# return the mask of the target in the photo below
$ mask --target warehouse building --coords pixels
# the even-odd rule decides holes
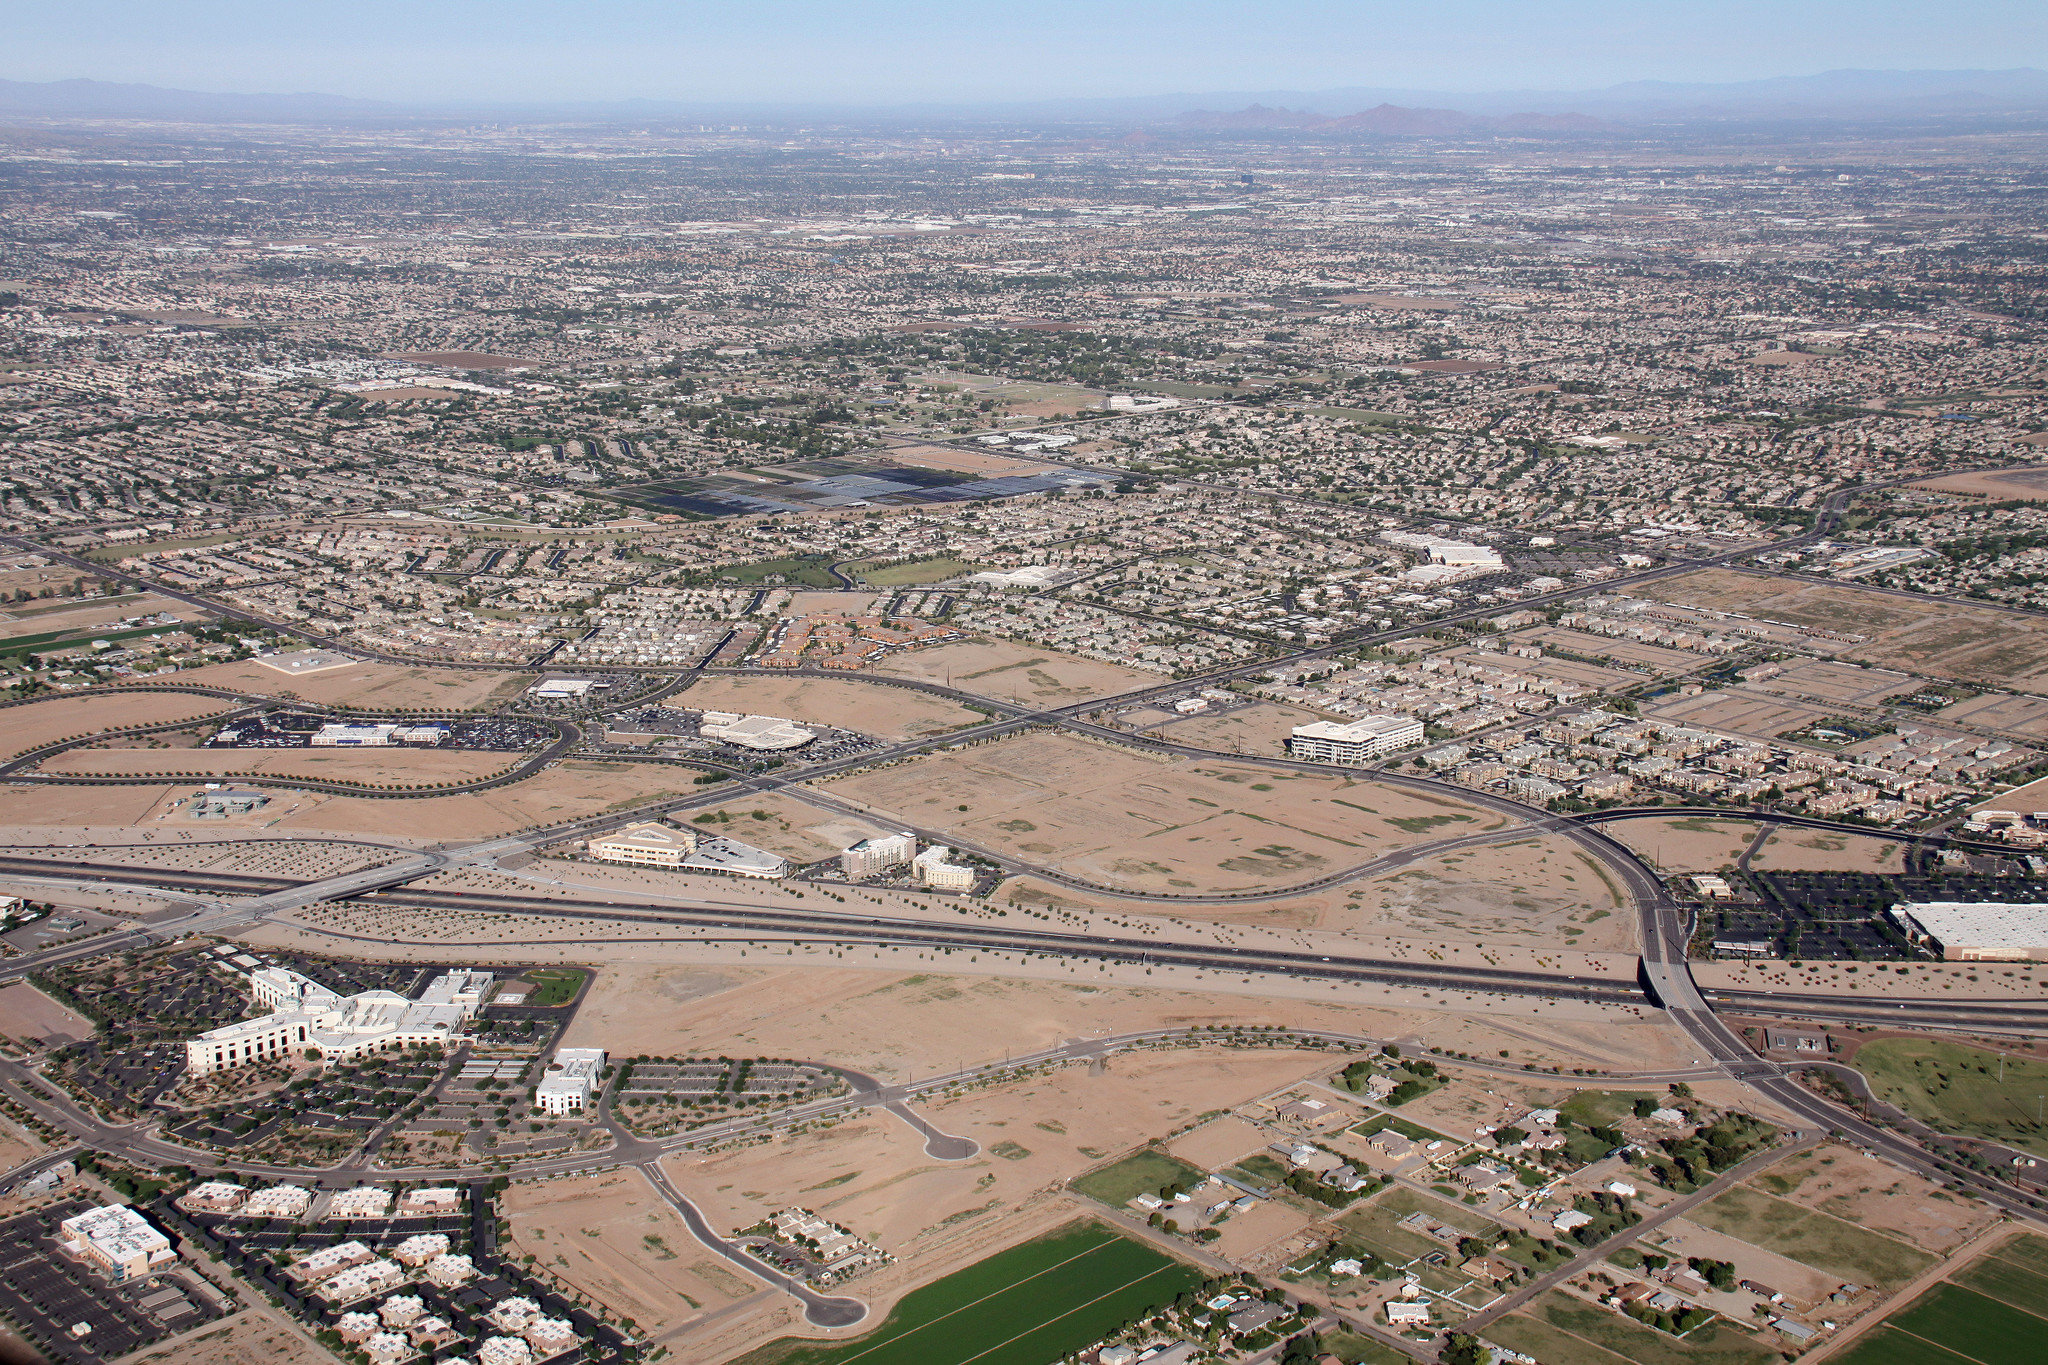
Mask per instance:
[[[2048,960],[2048,904],[1931,902],[1894,905],[1889,913],[1913,944],[1927,947],[1947,961],[1997,961]]]

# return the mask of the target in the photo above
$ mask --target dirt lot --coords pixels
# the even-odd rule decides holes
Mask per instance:
[[[24,982],[17,982],[0,988],[0,1033],[17,1040],[58,1036],[73,1040],[84,1040],[95,1032],[95,1024],[41,993],[33,986]]]
[[[251,1310],[240,1312],[176,1340],[127,1357],[131,1365],[329,1365],[334,1357],[305,1337],[298,1329],[272,1318],[267,1311]]]
[[[972,639],[887,657],[875,667],[878,673],[937,682],[991,696],[1047,705],[1058,705],[1160,685],[1165,676],[1005,641]]]
[[[1227,1115],[1202,1126],[1168,1144],[1167,1149],[1170,1154],[1205,1170],[1212,1171],[1232,1164],[1243,1157],[1260,1151],[1272,1140],[1265,1131],[1246,1120],[1233,1115]]]
[[[1454,932],[1501,944],[1578,946],[1590,950],[1628,949],[1634,944],[1634,916],[1618,913],[1625,905],[1608,873],[1573,844],[1561,838],[1533,838],[1452,853],[1346,889],[1343,905],[1318,927],[1417,936]]]
[[[888,448],[885,455],[888,461],[906,466],[967,472],[987,477],[1039,473],[1044,469],[1041,465],[993,454],[984,454],[931,445],[908,445]]]
[[[1783,673],[1764,681],[1761,686],[1769,690],[1791,693],[1826,705],[1872,706],[1890,697],[1913,690],[1919,683],[1912,675],[1895,671],[1829,660],[1816,660],[1795,664]]]
[[[1168,893],[1280,888],[1355,864],[1417,840],[1498,828],[1507,818],[1460,802],[1336,776],[1280,773],[1218,760],[1156,760],[1134,751],[1062,736],[1032,734],[825,784],[825,791],[859,803],[885,822],[892,815],[1120,889]]]
[[[2021,469],[1948,475],[1917,482],[1913,487],[1949,492],[1982,495],[1998,501],[2048,499],[2048,468]]]
[[[1769,740],[1827,718],[1829,711],[1738,687],[1702,692],[1694,696],[1677,698],[1646,708],[1646,714],[1660,722],[1707,728],[1750,737]]]
[[[1215,716],[1198,715],[1190,719],[1175,722],[1150,732],[1179,744],[1249,755],[1282,756],[1292,729],[1324,718],[1315,712],[1284,705],[1263,703]]]
[[[1800,583],[1718,569],[1673,579],[1660,586],[1659,597],[1672,602],[1738,612],[1814,627],[1869,636],[1869,640],[1844,652],[1843,657],[1930,675],[2021,688],[2048,682],[2048,620],[1927,599],[1922,601],[1843,586]]]
[[[1733,867],[1757,830],[1755,824],[1737,819],[1687,818],[1619,820],[1604,827],[1606,831],[1648,859],[1655,867],[1667,872],[1717,872]]]
[[[1830,1144],[1785,1160],[1759,1176],[1754,1183],[1776,1196],[1894,1237],[1928,1251],[1947,1254],[1996,1220],[1989,1206],[1953,1194],[1851,1148]]]
[[[73,749],[45,760],[40,767],[46,773],[145,775],[160,773],[203,774],[210,776],[288,776],[377,785],[405,785],[463,781],[491,776],[513,766],[521,755],[473,751],[397,748],[369,749],[337,748],[271,749]]]
[[[1641,674],[1558,658],[1529,659],[1518,657],[1505,657],[1499,653],[1474,649],[1455,649],[1440,652],[1437,657],[1485,667],[1503,668],[1541,678],[1560,680],[1604,691],[1633,685],[1641,680]]]
[[[1752,1279],[1786,1295],[1792,1306],[1808,1309],[1826,1298],[1842,1282],[1836,1275],[1681,1217],[1666,1224],[1639,1243],[1643,1250],[1657,1250],[1678,1260],[1695,1256],[1728,1261],[1735,1265],[1737,1278]]]
[[[2031,696],[2019,696],[1998,692],[1991,692],[1945,707],[1939,714],[1940,719],[1991,729],[2032,741],[2048,740],[2048,699]]]
[[[1276,1080],[1318,1067],[1315,1054],[1199,1050],[1133,1054],[1112,1059],[1100,1075],[1081,1065],[922,1108],[936,1126],[981,1143],[982,1154],[959,1164],[936,1162],[923,1153],[923,1138],[894,1116],[869,1112],[834,1128],[728,1154],[670,1158],[677,1185],[700,1206],[715,1226],[742,1227],[790,1203],[813,1208],[898,1256],[913,1255],[949,1229],[1020,1205],[1109,1158],[1133,1149],[1202,1111],[1239,1104],[1270,1089]]]
[[[516,672],[399,666],[368,662],[291,677],[251,660],[179,672],[178,681],[238,690],[252,695],[291,696],[308,701],[361,708],[479,710],[489,702],[507,700],[534,682],[532,675]]]
[[[987,718],[946,700],[897,687],[813,678],[739,677],[709,676],[665,704],[674,707],[772,715],[895,739],[925,737],[983,721]]]
[[[166,598],[146,593],[80,605],[71,609],[42,611],[26,610],[10,614],[15,618],[0,622],[0,640],[64,631],[81,632],[127,618],[169,613],[184,621],[200,619],[204,614],[200,609]],[[57,571],[66,582],[75,577],[91,577],[58,565]]]
[[[550,824],[689,793],[688,777],[659,766],[569,759],[526,780],[482,792],[454,796],[399,799],[327,796],[316,793],[280,792],[272,808],[300,803],[299,811],[279,821],[279,827],[296,832],[380,836],[413,843],[460,838],[481,838],[543,824]]]
[[[133,726],[157,724],[214,715],[233,708],[229,703],[212,697],[167,693],[106,691],[77,696],[59,696],[7,710],[4,739],[0,739],[0,757],[8,757],[66,738]]]
[[[1893,841],[1822,831],[1780,829],[1773,832],[1751,861],[1751,866],[1759,870],[1842,871],[1868,872],[1903,871],[1901,845]]]
[[[1554,626],[1545,626],[1516,632],[1506,639],[1515,643],[1538,643],[1592,658],[1611,658],[1625,663],[1640,664],[1659,674],[1669,674],[1689,672],[1702,666],[1705,656]]]
[[[516,1183],[507,1190],[501,1208],[510,1225],[510,1256],[532,1255],[548,1272],[634,1320],[646,1332],[661,1332],[706,1312],[765,1291],[762,1285],[729,1268],[693,1237],[679,1217],[637,1172],[611,1172],[603,1175]]]

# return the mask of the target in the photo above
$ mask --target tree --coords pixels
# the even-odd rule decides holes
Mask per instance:
[[[1455,1332],[1448,1334],[1439,1357],[1440,1365],[1485,1365],[1490,1358],[1490,1351],[1481,1344],[1476,1336]]]

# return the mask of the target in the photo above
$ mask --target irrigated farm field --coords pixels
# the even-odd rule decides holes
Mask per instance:
[[[776,1342],[743,1358],[742,1365],[838,1365],[859,1360],[865,1365],[925,1365],[973,1361],[977,1365],[1038,1365],[1061,1358],[1201,1282],[1201,1275],[1190,1267],[1094,1223],[1083,1222],[997,1254],[904,1297],[877,1330],[845,1343]]]

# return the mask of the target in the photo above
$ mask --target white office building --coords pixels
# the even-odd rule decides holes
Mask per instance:
[[[783,718],[712,711],[705,711],[700,714],[699,736],[755,750],[778,751],[799,748],[816,738],[816,732]]]
[[[1426,734],[1422,722],[1404,715],[1369,715],[1347,723],[1320,721],[1294,728],[1288,745],[1290,756],[1311,761],[1347,765],[1361,765],[1374,757],[1423,742]]]
[[[141,1278],[177,1259],[169,1239],[130,1207],[109,1204],[61,1221],[59,1225],[62,1247],[103,1271],[115,1283]]]
[[[480,1008],[492,977],[488,973],[460,972],[436,977],[420,1002],[389,991],[374,990],[343,997],[296,972],[274,967],[251,971],[246,978],[254,1003],[272,1012],[225,1025],[186,1041],[189,1073],[202,1076],[247,1065],[283,1061],[311,1049],[325,1059],[346,1059],[405,1047],[446,1044]]]
[[[842,850],[840,860],[842,873],[849,882],[865,880],[911,861],[918,853],[916,836],[909,832],[901,832],[894,835],[865,838]]]
[[[591,856],[604,861],[675,869],[697,851],[699,841],[695,831],[657,822],[644,822],[628,826],[615,833],[589,841],[588,848]]]
[[[601,1049],[564,1048],[558,1050],[536,1089],[535,1104],[543,1112],[557,1116],[583,1112],[587,1108],[607,1060],[607,1053]]]

